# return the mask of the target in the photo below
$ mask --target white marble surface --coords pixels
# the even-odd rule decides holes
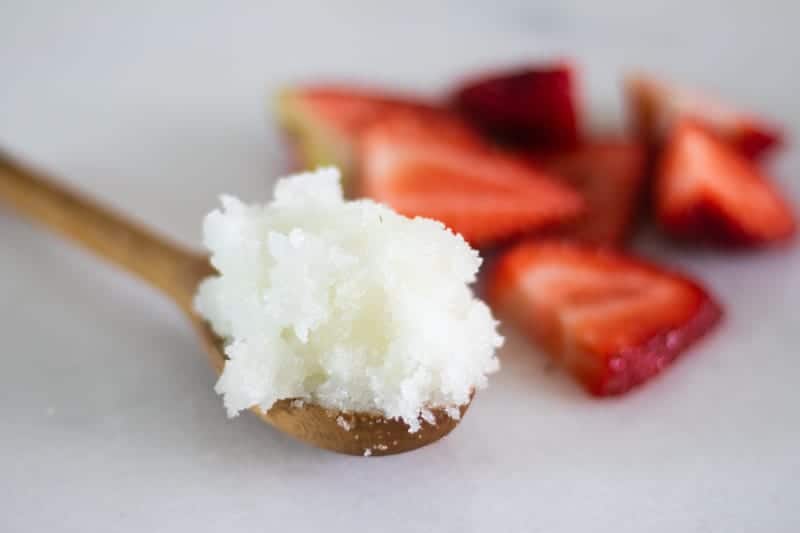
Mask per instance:
[[[679,252],[646,240],[643,250],[693,271],[715,289],[730,315],[719,332],[648,387],[621,400],[590,400],[563,375],[546,371],[544,359],[513,336],[502,354],[504,367],[454,434],[437,445],[408,455],[372,460],[339,456],[296,444],[247,415],[230,422],[211,389],[213,377],[188,326],[171,304],[150,289],[0,209],[0,328],[5,344],[0,390],[0,531],[311,531],[708,532],[800,532],[800,415],[798,411],[800,372],[800,249],[747,255]],[[625,68],[640,66],[720,90],[735,100],[781,120],[795,138],[800,132],[800,73],[796,68],[798,4],[794,2],[620,2],[437,2],[383,2],[116,2],[4,0],[0,5],[0,144],[33,159],[73,184],[184,242],[198,244],[200,219],[222,190],[261,200],[285,162],[272,124],[265,119],[265,96],[284,82],[329,74],[433,92],[469,69],[565,52],[582,60],[594,123],[619,120],[618,78]],[[800,152],[794,150],[777,160],[774,171],[800,203]]]

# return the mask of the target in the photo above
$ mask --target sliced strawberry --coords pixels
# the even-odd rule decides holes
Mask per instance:
[[[562,178],[584,195],[587,205],[587,212],[580,220],[564,229],[559,234],[589,243],[616,246],[622,245],[631,233],[642,188],[646,162],[644,150],[640,144],[626,140],[608,140],[587,143],[573,150],[552,155],[541,160],[545,169]]]
[[[682,238],[743,245],[757,245],[785,239],[794,233],[795,221],[791,210],[784,198],[754,164],[696,122],[684,119],[675,128],[662,159],[658,172],[655,194],[657,215],[662,226],[669,234]]]
[[[746,157],[755,158],[778,146],[782,141],[782,135],[779,129],[759,118],[738,110],[735,110],[716,100],[692,90],[681,87],[672,86],[650,77],[638,74],[629,77],[625,84],[629,107],[633,124],[639,134],[651,144],[659,144],[665,140],[673,126],[682,118],[692,118],[703,123]]]
[[[377,119],[390,113],[409,113],[417,115],[446,115],[447,112],[421,100],[399,95],[373,90],[341,86],[311,85],[284,90],[280,95],[277,108],[279,120],[292,141],[296,159],[305,167],[310,167],[333,164],[339,166],[342,172],[347,190],[352,177],[355,160],[355,145],[359,134]]]
[[[487,75],[466,83],[454,93],[454,104],[466,117],[493,138],[518,148],[537,150],[561,149],[574,147],[579,139],[579,129],[573,85],[573,68],[564,62],[550,65],[535,66]]]
[[[365,132],[360,145],[360,166],[361,194],[387,204],[407,216],[422,216],[440,220],[475,246],[482,247],[573,219],[581,213],[584,204],[577,193],[517,158],[497,152],[469,130],[465,130],[456,123],[398,115],[376,123]]]
[[[530,241],[517,245],[498,260],[488,282],[488,301],[496,312],[524,330],[556,360],[564,366],[593,394],[602,396],[621,394],[649,379],[668,365],[683,351],[713,327],[721,316],[721,309],[701,286],[681,275],[663,270],[657,266],[619,253],[564,242]]]

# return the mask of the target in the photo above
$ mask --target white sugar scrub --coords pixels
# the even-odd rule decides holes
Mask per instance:
[[[467,243],[436,220],[404,217],[371,200],[344,201],[338,171],[331,167],[278,180],[271,204],[250,206],[231,196],[222,196],[222,208],[207,215],[203,225],[204,243],[211,253],[211,262],[219,274],[202,282],[195,300],[196,310],[210,322],[215,332],[226,341],[225,350],[228,359],[214,390],[223,395],[229,417],[255,405],[266,411],[279,399],[292,399],[346,412],[369,412],[404,421],[413,433],[419,429],[421,420],[433,420],[431,409],[442,408],[453,418],[460,414],[456,407],[468,403],[474,390],[487,386],[487,375],[499,369],[495,351],[503,342],[490,311],[470,290],[482,259]]]

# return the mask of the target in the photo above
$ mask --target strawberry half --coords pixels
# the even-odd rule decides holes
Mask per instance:
[[[573,86],[573,68],[564,62],[546,66],[535,66],[487,75],[465,84],[455,91],[453,99],[455,107],[469,120],[494,139],[517,148],[533,150],[548,150],[574,147],[579,141],[578,121]]]
[[[693,240],[709,241],[726,244],[757,245],[785,239],[793,234],[795,227],[794,217],[784,198],[754,164],[695,121],[684,120],[675,129],[663,155],[657,177],[655,199],[657,215],[663,229],[672,236]]]
[[[279,121],[292,142],[296,161],[305,168],[332,164],[338,166],[342,172],[346,192],[352,192],[353,173],[355,162],[355,145],[361,132],[381,117],[393,113],[409,113],[417,115],[446,115],[446,111],[414,98],[373,90],[341,86],[313,85],[288,89],[280,94],[277,107]]]
[[[584,202],[576,192],[518,158],[498,152],[457,122],[398,115],[377,122],[365,132],[360,145],[360,194],[387,204],[406,216],[421,216],[440,220],[476,247],[486,247],[519,235],[536,231],[572,220],[582,212]]]
[[[578,221],[563,229],[559,234],[584,242],[602,245],[621,246],[630,235],[643,185],[646,160],[642,146],[636,142],[624,140],[607,140],[587,143],[573,150],[552,155],[541,160],[544,168],[554,175],[561,177],[583,195],[587,205],[586,214]]]
[[[601,396],[621,394],[649,379],[670,364],[676,357],[713,327],[721,316],[721,309],[701,286],[681,275],[666,271],[652,264],[615,252],[587,247],[572,243],[539,241],[520,243],[499,259],[488,282],[488,301],[496,312],[524,330],[556,360],[568,369],[592,394]]]
[[[689,89],[673,86],[647,76],[638,74],[629,77],[626,81],[625,86],[630,113],[636,131],[651,145],[657,145],[664,141],[676,123],[682,118],[692,118],[701,122],[741,153],[750,158],[756,158],[781,144],[782,135],[779,129],[759,118],[738,110],[733,109],[714,99]]]

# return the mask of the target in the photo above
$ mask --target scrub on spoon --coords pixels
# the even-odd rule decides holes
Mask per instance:
[[[23,214],[77,241],[96,253],[137,275],[165,293],[186,313],[201,337],[215,370],[221,372],[225,365],[224,342],[193,309],[193,300],[198,286],[202,280],[215,273],[206,256],[180,247],[36,173],[2,155],[0,159],[0,198]],[[266,409],[255,406],[251,409],[261,418],[283,432],[315,446],[347,454],[381,455],[413,450],[436,441],[454,429],[469,404],[471,393],[465,402],[457,406],[432,405],[416,432],[409,432],[409,423],[399,418],[388,418],[379,411],[348,412],[293,398],[282,398]],[[492,342],[499,343],[499,336]]]

